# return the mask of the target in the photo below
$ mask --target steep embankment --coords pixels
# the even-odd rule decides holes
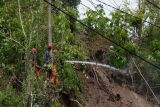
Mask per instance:
[[[83,89],[83,93],[85,97],[85,101],[83,105],[85,107],[158,107],[158,105],[157,105],[152,102],[147,101],[147,99],[143,96],[136,93],[133,88],[132,85],[128,84],[129,82],[127,81],[131,78],[130,77],[123,74],[114,72],[110,69],[108,69],[100,67],[91,66],[87,66],[86,74],[82,73],[81,69],[77,71],[78,77],[79,75],[80,80],[82,80],[84,84]],[[91,60],[103,62],[104,56],[108,54],[108,51],[110,44],[108,41],[100,37],[94,37],[91,39],[88,35],[84,33],[80,33],[79,35],[86,48],[89,52],[88,52],[90,56]]]
[[[136,93],[132,90],[130,89],[128,85],[127,85],[121,81],[118,83],[115,81],[111,70],[105,68],[101,68],[97,67],[98,68],[93,67],[89,67],[91,68],[88,73],[87,71],[87,76],[83,76],[85,75],[80,71],[78,73],[79,77],[83,82],[85,84],[83,88],[83,93],[85,97],[85,102],[84,107],[157,107],[159,106],[155,104],[146,100],[145,97]],[[118,74],[114,76],[118,76],[120,74]]]

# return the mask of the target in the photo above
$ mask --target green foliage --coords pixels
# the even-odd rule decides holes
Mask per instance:
[[[130,37],[133,36],[130,32],[135,26],[137,27],[136,23],[140,24],[139,23],[138,21],[137,23],[137,19],[132,18],[134,17],[129,16],[126,14],[122,13],[119,11],[115,11],[111,13],[112,17],[110,24],[110,28],[109,26],[110,32],[107,32],[106,36],[107,35],[113,40],[121,46],[122,46],[128,50],[133,53],[136,53],[136,49],[134,44],[130,41]],[[113,48],[111,48],[109,55],[109,63],[114,66],[119,67],[119,68],[122,67],[126,66],[126,65],[129,61],[129,56],[130,58],[129,52],[128,52],[117,46],[113,46]]]
[[[23,103],[22,99],[27,100],[25,97],[28,95],[28,86],[30,86],[31,90],[35,96],[33,96],[33,105],[36,106],[44,107],[46,102],[48,101],[56,107],[61,107],[60,101],[56,100],[52,103],[44,92],[43,87],[44,82],[45,78],[45,72],[42,72],[42,79],[38,80],[36,77],[28,59],[31,59],[30,50],[32,47],[36,47],[38,52],[37,56],[40,61],[44,62],[43,56],[47,39],[48,32],[47,27],[47,19],[48,15],[45,10],[47,5],[40,1],[28,0],[20,1],[21,8],[22,22],[20,21],[18,8],[17,3],[13,0],[0,0],[0,5],[0,65],[3,65],[1,74],[0,83],[1,87],[0,96],[0,106],[4,107],[22,107]],[[87,9],[86,18],[82,20],[89,26],[99,32],[113,40],[133,53],[137,53],[160,67],[160,33],[159,29],[154,25],[160,26],[159,15],[159,10],[153,8],[149,5],[144,6],[143,3],[141,8],[135,12],[132,12],[126,7],[122,9],[134,15],[136,17],[132,17],[126,14],[116,10],[116,11],[111,12],[111,18],[105,15],[105,12],[101,4],[96,7],[96,12]],[[56,10],[54,10],[54,14],[52,14],[52,18],[53,34],[52,38],[53,42],[53,47],[59,51],[53,54],[54,62],[57,64],[60,81],[60,84],[53,87],[55,90],[61,87],[62,88],[69,93],[75,94],[75,97],[81,101],[81,93],[82,83],[78,78],[74,69],[72,65],[65,62],[65,61],[70,60],[85,60],[87,56],[85,51],[83,47],[75,35],[75,28],[78,26],[74,19],[71,18]],[[122,49],[117,46],[113,45],[113,46],[108,53],[109,64],[120,68],[126,66],[131,56],[128,52]],[[60,7],[64,7],[65,11],[73,16],[73,17],[78,18],[78,14],[77,5],[80,4],[80,0],[61,0],[63,1],[55,0],[54,3]],[[142,69],[144,74],[155,84],[159,80],[160,74],[155,69],[144,63],[140,61],[139,64]],[[5,86],[4,83],[10,79],[8,78],[14,74],[22,78],[23,86],[22,92],[17,92],[9,85]],[[148,20],[155,25],[149,24],[144,24],[143,20]],[[86,29],[91,36],[96,35],[88,29]],[[22,23],[27,36],[25,37],[21,25]],[[24,72],[27,68],[29,72]],[[31,86],[29,85],[29,81],[31,82]]]
[[[76,97],[80,99],[81,96],[80,93],[81,84],[79,79],[78,79],[76,74],[73,68],[70,64],[65,63],[65,61],[70,60],[75,60],[77,59],[82,60],[86,58],[86,54],[81,50],[83,49],[81,45],[77,45],[73,34],[72,34],[70,29],[69,26],[69,22],[68,18],[66,18],[64,14],[60,13],[59,13],[54,16],[54,21],[53,25],[57,26],[55,27],[54,28],[54,35],[55,35],[53,39],[54,40],[55,48],[59,49],[59,50],[58,54],[54,54],[54,61],[57,62],[58,66],[58,72],[60,79],[60,84],[65,90],[66,91],[70,93],[70,92],[74,93]]]
[[[43,4],[40,3],[42,2],[36,1],[36,2],[24,0],[23,2],[20,0],[21,10],[22,20],[25,32],[26,32],[27,37],[24,37],[24,35],[22,29],[18,11],[18,3],[13,0],[9,0],[11,1],[0,1],[0,40],[1,38],[0,45],[0,65],[3,64],[3,69],[1,75],[2,73],[3,81],[1,78],[0,85],[4,86],[1,92],[0,99],[2,103],[0,103],[2,107],[22,107],[23,105],[23,101],[22,96],[26,97],[28,94],[28,90],[27,83],[30,79],[33,83],[33,87],[31,87],[36,94],[43,90],[39,90],[41,87],[42,83],[38,83],[37,84],[38,80],[34,81],[35,77],[36,79],[34,72],[30,72],[32,73],[32,77],[25,72],[26,55],[28,52],[28,59],[30,56],[30,51],[31,47],[35,45],[38,50],[38,56],[41,60],[43,57],[45,43],[45,39],[46,31],[40,26],[44,25],[44,21],[47,21],[44,17],[48,14],[44,15],[43,11],[40,11],[41,5],[43,8]],[[3,84],[8,81],[13,81],[9,79],[14,74],[18,77],[20,77],[24,83],[22,93],[15,92],[15,90],[13,90],[11,86],[5,86]],[[42,99],[37,101],[39,102],[43,101],[44,97],[39,99]],[[24,99],[24,103],[26,103],[27,99]],[[27,69],[30,69],[29,65]],[[22,94],[25,93],[24,95]]]
[[[63,107],[59,101],[57,100],[56,99],[53,103],[53,107]]]
[[[113,47],[110,49],[109,60],[109,64],[113,65],[114,66],[119,68],[122,67],[127,64],[127,59],[125,55],[125,51],[121,49],[116,47],[117,48]]]
[[[0,93],[0,106],[3,107],[22,107],[23,106],[22,97],[18,95],[15,91],[15,89],[14,91],[10,85],[7,85],[5,90],[1,90]]]
[[[16,75],[20,75],[23,79],[23,88],[22,92],[24,92],[26,97],[28,96],[28,92],[30,89],[35,96],[33,96],[33,105],[45,106],[45,102],[49,100],[46,95],[39,95],[39,93],[45,94],[43,89],[45,73],[40,73],[43,75],[41,80],[37,80],[33,70],[30,69],[32,68],[25,59],[26,53],[30,59],[30,51],[31,47],[36,47],[38,52],[37,56],[41,61],[44,59],[43,56],[45,46],[47,39],[47,29],[44,28],[47,26],[47,21],[46,19],[48,14],[43,14],[45,13],[43,9],[45,5],[38,1],[28,1],[20,2],[22,19],[23,24],[27,37],[24,36],[19,17],[18,8],[13,9],[17,6],[17,2],[12,4],[13,1],[9,1],[4,3],[0,9],[0,20],[0,27],[4,28],[0,30],[2,36],[0,36],[2,39],[0,42],[1,47],[0,48],[0,56],[1,60],[0,63],[3,63],[4,67],[5,75],[2,76],[11,76],[15,73]],[[53,40],[54,48],[57,48],[59,54],[57,55],[54,54],[54,62],[57,62],[60,74],[61,83],[61,87],[65,87],[66,91],[71,91],[72,89],[78,98],[80,95],[79,87],[80,89],[80,83],[76,75],[72,66],[63,66],[62,62],[67,60],[78,59],[82,59],[85,57],[85,53],[81,51],[81,46],[76,44],[74,36],[72,32],[71,26],[75,26],[76,22],[71,19],[60,12],[58,12],[53,15],[54,22],[52,23],[53,27]],[[71,13],[74,17],[78,17],[78,13],[74,5],[78,5],[78,1],[75,1],[72,8],[69,4],[67,8],[70,15]],[[15,102],[10,102],[6,99],[8,106],[12,105],[13,107],[15,106],[20,107],[22,102],[17,98]],[[29,73],[23,71],[26,63],[28,64],[27,68]],[[18,44],[14,42],[17,41],[26,48],[23,48]],[[64,70],[67,73],[64,77],[61,71]],[[53,102],[56,106],[60,106],[58,102]],[[9,7],[4,8],[6,4]],[[24,103],[26,104],[27,99],[26,98]],[[60,5],[59,1],[55,2]],[[28,8],[32,4],[32,8]],[[13,41],[7,38],[15,40]],[[23,72],[26,75],[22,75]],[[19,104],[16,102],[20,102]]]
[[[77,76],[72,66],[70,65],[72,64],[68,64],[66,62],[63,67],[60,71],[60,76],[62,79],[61,83],[64,88],[67,92],[71,92],[76,94],[75,95],[76,97],[80,97],[81,82],[80,81],[77,77]]]
[[[86,22],[86,25],[93,29],[95,29],[97,31],[103,33],[101,34],[105,34],[106,30],[108,30],[108,24],[109,20],[106,16],[105,18],[105,13],[102,5],[98,5],[96,8],[96,12],[94,12],[91,10],[87,10],[85,14],[86,16],[85,20],[84,18],[83,20],[85,24]],[[93,35],[97,35],[95,34],[88,29],[86,30],[90,33],[92,33],[89,35],[95,36]]]
[[[62,0],[63,4],[63,5],[67,7],[67,6],[70,7],[76,7],[79,3],[80,5],[80,0]]]
[[[136,28],[140,28],[142,24],[142,18],[141,17],[137,15],[137,17],[135,14],[135,17],[130,18],[129,23],[131,24],[129,25]]]
[[[53,31],[54,31],[54,35],[55,35],[53,39],[54,41],[55,47],[59,49],[60,51],[58,56],[57,56],[59,60],[63,60],[63,61],[67,60],[76,59],[83,59],[86,57],[85,53],[81,50],[81,48],[82,50],[81,45],[79,45],[75,44],[75,41],[74,36],[71,32],[70,28],[69,27],[69,21],[65,16],[64,14],[60,13],[54,16],[54,20],[55,20],[53,24],[56,26]]]

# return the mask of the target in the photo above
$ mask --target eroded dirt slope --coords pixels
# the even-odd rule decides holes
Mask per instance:
[[[87,68],[86,73],[82,73],[82,71],[81,70],[77,71],[77,73],[79,77],[83,82],[83,93],[85,97],[84,107],[159,107],[158,105],[152,102],[148,101],[147,100],[144,96],[138,94],[134,91],[132,90],[136,90],[136,86],[135,88],[132,87],[132,83],[129,82],[130,77],[125,75],[113,72],[111,69],[102,68],[102,67],[87,66]],[[91,61],[97,61],[101,63],[106,63],[107,57],[109,53],[109,48],[112,44],[110,42],[103,38],[99,36],[92,35],[88,35],[85,31],[83,31],[78,34],[80,38],[82,43],[84,43],[84,47],[89,51],[88,53]]]
[[[123,84],[116,83],[111,76],[112,75],[112,71],[108,69],[102,68],[98,68],[94,69],[95,68],[91,69],[90,70],[84,77],[84,73],[83,73],[79,71],[78,73],[79,77],[84,83],[84,88],[83,93],[85,97],[85,104],[82,106],[87,107],[158,107],[158,105],[157,105],[152,102],[147,101],[144,97],[136,93],[129,88],[128,87],[128,86],[122,83]]]

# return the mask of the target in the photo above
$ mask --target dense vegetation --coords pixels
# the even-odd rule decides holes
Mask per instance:
[[[81,81],[77,77],[73,67],[69,64],[64,62],[67,60],[85,60],[90,57],[90,56],[86,50],[82,45],[76,32],[82,32],[85,30],[89,34],[90,38],[94,38],[94,36],[99,36],[94,32],[77,23],[74,19],[53,8],[52,13],[52,19],[53,17],[52,26],[53,26],[52,31],[53,48],[57,50],[53,55],[54,62],[57,66],[60,83],[57,85],[51,85],[48,89],[45,82],[45,72],[42,72],[43,77],[40,81],[35,77],[34,71],[31,65],[31,51],[32,47],[36,47],[38,52],[38,59],[44,64],[44,53],[47,42],[48,30],[48,16],[47,9],[48,5],[42,0],[1,0],[0,3],[0,70],[0,106],[5,107],[21,107],[30,103],[28,98],[32,95],[33,105],[43,107],[47,105],[49,106],[59,107],[62,105],[59,99],[61,93],[51,95],[48,91],[50,87],[54,92],[61,89],[70,94],[74,94],[74,98],[83,103],[83,97],[81,94],[81,87],[82,89]],[[101,32],[105,36],[113,40],[133,53],[137,54],[156,65],[160,67],[160,29],[156,26],[160,26],[159,13],[160,10],[142,0],[139,4],[139,8],[133,12],[126,6],[119,8],[122,10],[133,15],[131,15],[115,10],[110,13],[111,17],[106,16],[102,5],[97,5],[96,12],[89,10],[85,13],[87,17],[81,20],[83,22],[98,32]],[[104,62],[118,68],[128,68],[135,65],[131,62],[134,56],[121,48],[113,44],[110,44],[110,49]],[[152,86],[159,84],[160,74],[159,70],[154,67],[135,57],[136,61],[147,79]],[[75,18],[79,18],[77,7],[80,3],[80,0],[53,0],[52,3],[59,7],[63,7],[64,10]],[[146,20],[153,24],[146,23]],[[156,4],[159,0],[154,0]]]

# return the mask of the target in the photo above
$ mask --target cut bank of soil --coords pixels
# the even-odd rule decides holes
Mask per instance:
[[[119,74],[119,73],[115,75],[112,70],[100,67],[95,68],[97,67],[89,66],[86,74],[85,74],[80,71],[77,72],[79,78],[83,83],[83,95],[85,96],[84,103],[83,107],[159,107],[158,105],[148,101],[146,99],[144,96],[138,94],[131,89],[129,85],[130,85],[130,82],[128,82],[128,78],[126,78],[123,74]],[[86,50],[90,51],[89,52],[90,60],[98,61],[99,62],[104,63],[103,59],[103,55],[105,55],[104,58],[105,56],[104,61],[105,59],[106,61],[109,50],[109,48],[112,44],[110,42],[103,38],[98,36],[93,36],[91,37],[86,33],[82,31],[78,34],[81,40],[81,42],[85,44]]]
[[[84,74],[79,71],[78,74],[79,78],[83,81],[84,85],[83,90],[84,88],[83,93],[85,97],[85,102],[84,107],[157,107],[159,106],[155,104],[146,100],[144,97],[136,93],[130,89],[124,84],[120,85],[118,83],[112,82],[115,80],[110,80],[113,78],[110,78],[111,74],[111,71],[107,70],[106,70],[103,68],[97,68],[97,79],[94,77],[94,73],[93,75],[84,76]],[[91,73],[96,72],[95,70],[91,71],[89,72]]]

